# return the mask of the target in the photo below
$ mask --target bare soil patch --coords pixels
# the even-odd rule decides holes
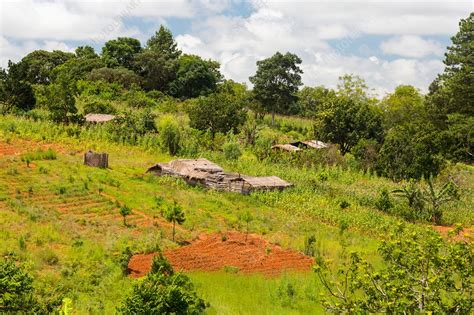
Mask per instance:
[[[170,262],[174,269],[180,271],[217,271],[222,270],[227,266],[241,273],[260,273],[270,276],[275,276],[280,274],[285,271],[310,271],[311,267],[314,263],[314,259],[296,251],[283,249],[279,246],[268,242],[256,235],[247,235],[237,232],[229,232],[225,233],[217,233],[209,235],[203,235],[197,240],[188,245],[175,249],[165,250],[164,254]],[[138,254],[133,256],[129,263],[130,276],[135,278],[143,276],[150,271],[152,260],[155,254]]]

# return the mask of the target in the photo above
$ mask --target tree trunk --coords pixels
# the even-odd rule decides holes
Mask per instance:
[[[127,226],[126,221],[126,216],[123,216],[123,222],[124,226]]]
[[[175,226],[176,222],[173,222],[173,243],[175,240]]]
[[[271,125],[274,126],[275,122],[275,112],[273,109],[271,114],[272,116],[272,120]]]

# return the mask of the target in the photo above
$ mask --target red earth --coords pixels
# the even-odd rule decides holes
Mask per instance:
[[[280,246],[272,244],[268,242],[256,235],[248,235],[238,232],[228,232],[226,233],[217,233],[209,235],[203,235],[198,239],[189,245],[178,248],[164,251],[164,254],[176,271],[217,271],[221,270],[225,267],[233,267],[241,273],[261,273],[268,276],[280,275],[284,271],[310,271],[311,267],[314,263],[314,259],[296,251],[282,249]],[[133,256],[129,263],[130,276],[135,278],[144,276],[150,271],[152,260],[155,254],[138,254]]]

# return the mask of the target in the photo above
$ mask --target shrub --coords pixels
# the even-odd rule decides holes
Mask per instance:
[[[239,143],[237,141],[234,136],[229,136],[230,139],[222,146],[222,148],[224,155],[227,160],[235,160],[239,159],[242,154]]]
[[[12,258],[8,258],[0,260],[0,313],[32,313],[38,305],[34,297],[33,279],[29,274],[25,272],[23,267],[16,264]]]
[[[163,115],[160,119],[158,123],[158,128],[160,143],[161,146],[164,150],[172,155],[176,155],[179,152],[181,144],[181,132],[179,126],[179,124],[175,118],[171,115]]]
[[[388,190],[384,188],[380,193],[380,194],[376,201],[375,200],[375,205],[377,209],[383,211],[383,212],[387,212],[393,207]]]
[[[206,307],[205,302],[198,296],[192,283],[188,277],[181,273],[174,273],[171,267],[164,257],[160,255],[154,258],[152,265],[152,270],[145,279],[135,284],[133,288],[133,292],[126,298],[121,307],[118,308],[118,312],[125,314],[201,314]]]

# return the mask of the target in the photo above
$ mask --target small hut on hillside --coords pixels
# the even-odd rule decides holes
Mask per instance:
[[[153,173],[159,176],[175,176],[181,178],[191,185],[201,185],[205,187],[223,191],[236,192],[244,194],[248,194],[254,191],[259,191],[282,190],[293,185],[275,176],[263,177],[255,177],[243,175],[236,173],[227,173],[218,165],[204,158],[192,160],[175,160],[168,163],[158,163],[148,169],[147,172]]]
[[[103,123],[111,121],[113,121],[116,117],[115,115],[103,114],[94,114],[90,113],[90,114],[85,115],[85,121],[89,123]]]
[[[329,147],[329,144],[323,142],[318,140],[310,140],[306,141],[298,141],[286,144],[277,144],[271,147],[274,151],[275,150],[290,152],[296,152],[300,151],[304,149],[324,149]]]

